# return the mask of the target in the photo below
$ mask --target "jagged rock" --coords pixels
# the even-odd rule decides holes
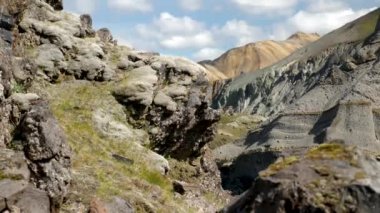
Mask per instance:
[[[179,158],[187,158],[191,156],[199,155],[200,150],[213,136],[213,125],[219,118],[219,114],[208,107],[209,93],[207,81],[205,79],[205,73],[202,67],[185,59],[157,56],[148,57],[144,55],[140,56],[138,55],[131,55],[130,61],[144,61],[152,66],[147,65],[128,72],[126,78],[113,93],[117,100],[126,106],[135,119],[147,119],[150,132],[151,140],[156,151],[161,154],[169,154],[174,157]]]
[[[12,62],[12,71],[13,77],[17,83],[21,84],[26,86],[32,82],[35,77],[37,71],[37,67],[33,60],[27,58],[13,57]]]
[[[96,33],[98,37],[99,37],[101,41],[105,43],[109,43],[113,42],[113,37],[109,29],[107,28],[103,28],[99,29]]]
[[[69,184],[71,179],[70,166],[70,160],[71,154],[64,134],[58,123],[49,109],[47,101],[36,101],[31,106],[29,110],[24,117],[20,124],[19,131],[24,142],[24,148],[25,154],[29,161],[29,167],[33,175],[33,180],[38,188],[47,191],[53,202],[53,205],[58,207],[61,203],[63,198],[67,193]]]
[[[266,170],[261,172],[259,177],[254,183],[250,189],[228,207],[220,212],[363,212],[374,213],[379,211],[380,207],[380,182],[378,178],[380,163],[372,157],[352,148],[344,146],[340,144],[324,144],[307,152],[304,157],[298,158],[293,156],[280,160],[273,164]]]
[[[30,213],[50,213],[50,202],[46,192],[37,189],[30,185],[24,181],[15,181],[5,179],[7,180],[0,180],[0,211],[3,211],[13,209],[17,209],[21,212]]]
[[[31,186],[29,186],[18,195],[9,199],[8,198],[7,205],[11,207],[13,206],[20,210],[20,212],[31,213],[50,213],[51,211],[50,201],[48,196],[46,192],[44,191],[39,190]]]
[[[154,99],[154,103],[155,105],[164,107],[167,110],[171,112],[175,112],[177,110],[177,106],[176,102],[173,101],[169,96],[162,92],[160,90],[156,95]]]
[[[149,66],[145,66],[136,69],[129,72],[126,78],[125,82],[122,82],[118,89],[114,93],[115,97],[122,103],[129,104],[135,104],[138,106],[132,106],[136,109],[143,107],[144,109],[152,104],[153,100],[154,90],[157,88],[158,78],[155,70],[154,70]]]
[[[96,33],[93,29],[92,24],[92,19],[90,15],[88,14],[84,14],[80,16],[80,18],[81,24],[84,31],[84,37],[94,37]]]
[[[61,0],[43,0],[45,1],[49,4],[56,10],[63,10],[63,1]]]
[[[44,44],[40,46],[39,46],[37,52],[38,50],[38,55],[36,60],[36,64],[42,72],[46,74],[49,78],[50,79],[54,80],[58,79],[59,75],[60,75],[60,71],[57,66],[65,59],[63,54],[56,45],[48,44]]]
[[[19,151],[15,151],[8,149],[2,149],[4,148],[0,149],[0,174],[1,178],[0,179],[6,178],[10,179],[23,180],[29,180],[30,176],[30,172],[28,168],[27,162],[23,152]]]

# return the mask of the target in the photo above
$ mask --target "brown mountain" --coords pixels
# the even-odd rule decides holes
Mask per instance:
[[[316,33],[310,34],[299,32],[294,34],[284,41],[277,41],[269,40],[252,43],[239,47],[231,49],[213,61],[204,61],[200,62],[208,71],[209,78],[212,80],[216,80],[236,77],[242,73],[255,71],[264,68],[273,64],[288,56],[295,51],[309,43],[317,40],[321,37]]]

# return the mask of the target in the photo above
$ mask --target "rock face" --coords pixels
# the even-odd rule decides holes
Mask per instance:
[[[237,78],[226,85],[214,102],[218,106],[231,107],[237,111],[263,115],[269,118],[257,131],[250,132],[245,138],[216,149],[215,154],[218,159],[233,162],[223,169],[224,185],[239,194],[247,188],[258,175],[259,171],[265,169],[278,158],[301,154],[303,150],[331,141],[344,141],[345,145],[356,146],[365,151],[376,154],[380,151],[378,110],[380,106],[379,92],[380,62],[379,56],[380,42],[369,42],[378,34],[379,28],[375,25],[379,18],[379,9],[327,35],[316,42],[295,53],[286,60],[275,65],[270,68]],[[360,31],[362,25],[372,24],[366,32]]]
[[[376,44],[368,45],[365,47],[349,43],[356,42],[362,42],[373,34],[376,30],[376,24],[380,11],[376,10],[369,14],[337,30],[332,32],[315,42],[299,50],[286,59],[268,68],[260,70],[254,73],[243,75],[233,80],[226,82],[222,88],[217,91],[213,104],[217,108],[232,108],[236,111],[267,116],[274,115],[281,111],[301,97],[316,87],[320,89],[328,90],[329,85],[340,90],[344,85],[348,87],[358,79],[354,75],[359,75],[357,71],[349,72],[354,69],[359,70],[367,69],[368,62],[376,60],[376,56],[377,48]],[[370,25],[366,31],[360,30],[362,25]],[[340,80],[326,80],[329,78],[340,78]],[[330,96],[325,98],[321,95],[321,99],[333,99]],[[357,65],[363,65],[359,69]],[[356,80],[351,80],[353,76]]]
[[[31,66],[29,60],[15,56],[16,52],[13,48],[17,41],[13,35],[18,33],[14,28],[21,19],[20,15],[25,5],[22,1],[2,2],[0,18],[0,59],[1,63],[0,70],[1,79],[0,84],[0,165],[0,211],[23,212],[54,212],[61,204],[67,192],[67,188],[70,182],[70,151],[62,132],[50,111],[47,102],[43,101],[35,94],[23,94],[31,73],[35,67]],[[51,58],[58,59],[60,55],[56,54]]]
[[[67,193],[71,177],[70,172],[70,158],[71,154],[64,134],[50,110],[47,103],[43,101],[36,101],[25,115],[20,125],[19,130],[24,141],[24,149],[26,156],[30,162],[30,168],[33,175],[32,181],[35,181],[37,187],[47,191],[54,202],[58,205],[62,202],[63,198]]]
[[[31,59],[35,59],[38,75],[52,82],[57,82],[62,75],[71,75],[78,79],[83,79],[101,81],[110,81],[115,75],[115,71],[107,62],[107,58],[105,58],[107,48],[113,45],[110,40],[102,42],[102,38],[96,37],[95,41],[83,39],[83,37],[95,37],[95,32],[92,28],[92,18],[88,15],[83,15],[79,17],[65,12],[58,13],[46,6],[41,6],[40,0],[32,0],[32,3],[28,4],[27,8],[19,26],[21,30],[19,37],[22,49],[29,49],[28,56]]]
[[[259,177],[248,191],[235,202],[221,212],[336,212],[363,212],[374,213],[380,211],[380,183],[378,178],[378,174],[380,163],[372,157],[368,156],[353,148],[347,147],[341,144],[324,144],[307,152],[304,157],[300,158],[294,157],[289,157],[278,161],[266,170],[261,172]]]
[[[228,51],[213,61],[204,61],[199,63],[207,69],[212,80],[218,80],[236,77],[243,73],[249,73],[269,66],[285,58],[295,51],[310,43],[319,39],[319,34],[308,34],[299,32],[291,36],[286,41],[262,41],[245,45],[244,46],[235,48]],[[217,74],[217,73],[221,72],[226,77]]]
[[[118,101],[126,105],[131,115],[137,120],[143,118],[147,120],[146,126],[149,130],[155,150],[162,154],[168,154],[176,158],[186,158],[195,156],[199,154],[200,150],[213,137],[213,124],[219,119],[219,115],[216,111],[209,108],[209,104],[210,92],[205,75],[204,69],[200,66],[184,59],[160,56],[146,57],[137,55],[134,59],[134,64],[141,62],[146,65],[129,71],[126,78],[114,92],[114,95]]]

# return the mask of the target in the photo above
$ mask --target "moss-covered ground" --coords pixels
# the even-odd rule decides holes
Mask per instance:
[[[68,141],[73,151],[73,158],[72,162],[73,170],[73,180],[70,194],[65,207],[67,213],[72,203],[78,202],[88,205],[93,198],[98,198],[107,201],[114,196],[118,196],[127,200],[135,207],[137,212],[172,212],[171,209],[175,212],[190,212],[195,211],[196,207],[190,207],[185,204],[181,198],[174,195],[170,178],[161,174],[157,171],[151,169],[149,160],[145,159],[147,149],[141,149],[141,146],[137,146],[135,141],[129,141],[109,138],[104,136],[94,127],[92,117],[95,110],[99,108],[111,109],[120,106],[110,94],[116,83],[101,83],[81,82],[77,81],[73,82],[68,81],[55,85],[48,85],[44,92],[50,101],[51,107],[53,112],[66,133]],[[126,157],[134,162],[133,164],[128,164],[115,160],[111,155],[115,153]],[[114,118],[128,126],[127,119],[124,113],[115,113],[119,110],[115,110]]]

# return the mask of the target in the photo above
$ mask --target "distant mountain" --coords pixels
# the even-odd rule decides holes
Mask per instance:
[[[321,37],[316,33],[310,34],[299,32],[294,34],[284,41],[277,41],[269,40],[252,43],[229,50],[213,61],[209,61],[211,60],[199,62],[208,70],[209,78],[216,80],[236,77],[242,73],[252,72],[269,66],[288,56],[295,51],[312,42],[317,40]]]

